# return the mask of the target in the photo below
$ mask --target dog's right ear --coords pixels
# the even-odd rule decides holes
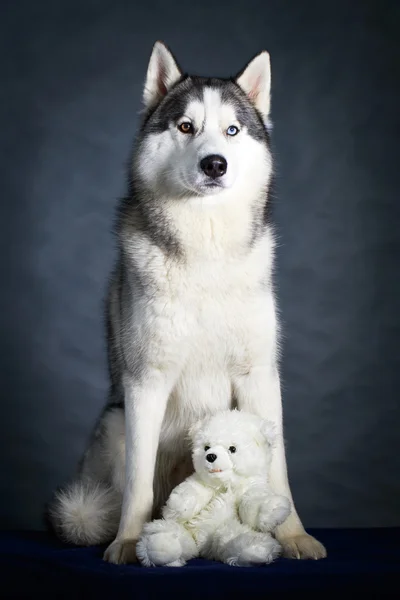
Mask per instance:
[[[143,94],[143,101],[146,109],[152,108],[157,105],[168,92],[171,87],[179,80],[182,74],[172,54],[163,42],[157,41],[154,45],[148,66],[145,84]]]

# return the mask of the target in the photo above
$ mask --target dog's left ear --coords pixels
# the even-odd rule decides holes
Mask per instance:
[[[261,114],[266,122],[270,112],[270,98],[271,78],[270,57],[268,51],[263,51],[250,61],[246,67],[236,76],[236,82],[248,96],[250,100]]]
[[[274,446],[276,438],[276,430],[274,424],[270,421],[266,420],[262,420],[260,428],[263,436],[266,440],[267,442],[270,446]]]
[[[181,71],[177,64],[175,59],[170,51],[163,42],[157,41],[154,45],[148,66],[145,84],[143,94],[143,102],[146,108],[154,108],[168,92],[171,87],[179,80],[182,75]]]

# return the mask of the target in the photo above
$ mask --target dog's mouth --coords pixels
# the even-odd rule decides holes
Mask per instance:
[[[203,187],[208,190],[212,189],[214,190],[223,189],[224,187],[223,183],[219,181],[208,181],[203,183]]]
[[[225,183],[222,178],[218,179],[212,179],[208,178],[206,179],[201,181],[200,186],[199,186],[201,190],[206,191],[210,191],[215,190],[213,191],[223,190],[225,187]]]
[[[207,187],[222,187],[223,183],[218,179],[207,179],[204,183],[203,185]]]
[[[208,472],[213,473],[221,473],[222,471],[222,469],[212,469]]]

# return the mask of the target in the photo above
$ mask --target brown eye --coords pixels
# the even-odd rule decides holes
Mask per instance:
[[[210,446],[205,446],[204,449],[204,451],[208,451],[210,448]]]
[[[184,122],[179,125],[178,126],[179,131],[180,131],[183,133],[188,134],[193,132],[193,127],[191,123],[189,122]]]

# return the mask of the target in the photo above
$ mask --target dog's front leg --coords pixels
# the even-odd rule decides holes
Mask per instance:
[[[117,564],[130,563],[136,561],[136,545],[144,523],[150,519],[153,505],[153,483],[156,458],[161,428],[169,395],[175,380],[174,373],[151,369],[139,383],[131,374],[126,373],[124,377],[126,451],[126,476],[120,525],[116,539],[107,549],[104,557],[107,561]]]
[[[295,508],[288,479],[283,433],[282,406],[279,375],[276,367],[268,360],[263,364],[257,361],[257,366],[253,366],[248,373],[234,377],[233,383],[235,395],[239,408],[251,412],[271,421],[275,424],[277,437],[272,456],[270,475],[270,483],[275,493],[289,499],[291,503],[291,511],[285,522],[276,529],[276,537],[282,546],[284,555],[289,558],[310,558],[317,559],[326,557],[326,551],[323,545],[314,538],[306,533]]]

